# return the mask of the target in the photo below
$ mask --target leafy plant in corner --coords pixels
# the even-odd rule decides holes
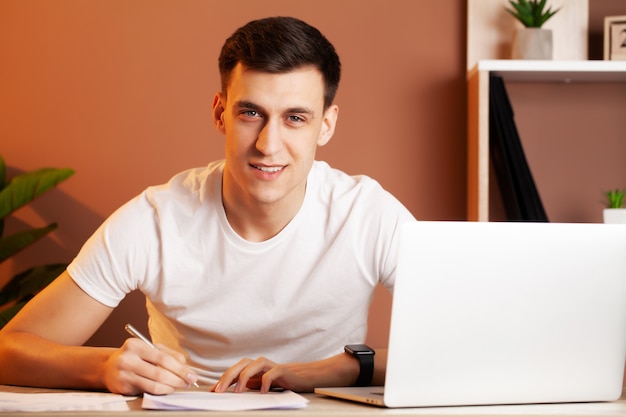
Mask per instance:
[[[505,9],[526,27],[533,28],[541,28],[545,22],[561,9],[552,10],[551,7],[545,8],[547,0],[508,0],[512,7]]]
[[[9,236],[4,236],[5,219],[19,208],[27,204],[35,198],[73,175],[74,171],[69,168],[44,168],[18,175],[7,182],[6,173],[6,166],[4,160],[0,155],[0,264],[4,261],[37,241],[57,228],[57,223],[52,223],[44,227],[31,229],[18,232]],[[50,264],[30,268],[11,278],[0,290],[0,328],[4,326],[33,296],[56,278],[65,268],[67,264]]]
[[[607,208],[622,208],[624,203],[624,199],[626,196],[626,190],[614,189],[606,192],[605,194],[607,198],[608,202]]]

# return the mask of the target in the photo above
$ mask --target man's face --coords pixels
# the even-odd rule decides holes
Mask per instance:
[[[217,129],[226,135],[226,160],[224,176],[224,197],[227,203],[242,203],[247,205],[268,204],[283,204],[300,206],[304,193],[307,176],[315,157],[316,148],[327,143],[334,131],[338,109],[333,105],[324,111],[324,85],[321,73],[315,67],[303,67],[287,73],[275,74],[249,70],[239,63],[232,73],[226,96],[219,92],[214,99],[213,114]]]

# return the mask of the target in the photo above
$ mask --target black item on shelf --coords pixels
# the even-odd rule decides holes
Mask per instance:
[[[490,99],[489,120],[490,153],[495,175],[498,183],[508,221],[530,221],[547,222],[548,219],[525,156],[515,123],[513,110],[502,77],[491,74],[489,88]]]

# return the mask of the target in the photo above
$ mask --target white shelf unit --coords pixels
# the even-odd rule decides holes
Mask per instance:
[[[480,60],[468,73],[467,81],[468,87],[468,118],[467,219],[473,221],[489,221],[489,164],[490,160],[489,149],[489,83],[490,73],[501,77],[507,82],[527,82],[540,83],[544,82],[575,83],[581,82],[626,83],[626,61],[553,61],[531,60]]]

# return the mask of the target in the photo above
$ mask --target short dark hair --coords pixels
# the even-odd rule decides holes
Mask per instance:
[[[334,100],[340,79],[341,67],[340,61],[334,47],[322,34],[319,30],[300,20],[292,17],[272,17],[263,19],[251,21],[237,30],[227,39],[222,48],[219,59],[222,92],[225,94],[233,68],[239,63],[250,69],[272,73],[284,73],[306,65],[314,65],[322,74],[325,86],[324,97],[324,108],[330,106]]]

